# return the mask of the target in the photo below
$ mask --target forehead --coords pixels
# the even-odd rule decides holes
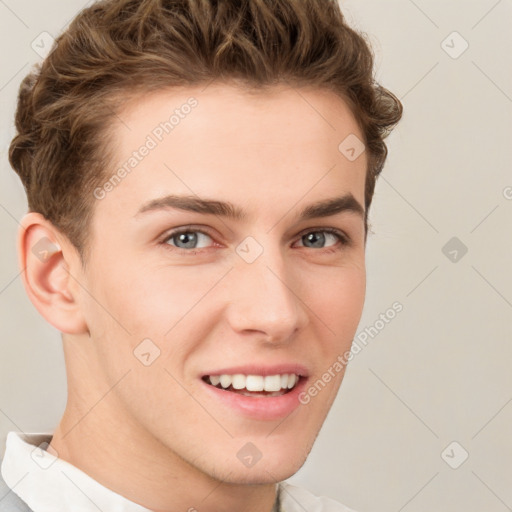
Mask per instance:
[[[115,159],[106,176],[114,178],[106,196],[97,208],[133,216],[141,204],[150,199],[167,194],[203,195],[242,205],[247,211],[265,209],[270,214],[280,204],[289,208],[303,198],[338,195],[349,191],[364,205],[364,183],[367,161],[364,151],[356,160],[348,159],[340,148],[345,140],[363,141],[363,135],[346,102],[331,91],[277,86],[257,92],[249,92],[233,85],[215,83],[205,87],[173,88],[134,98],[119,111],[111,128]]]
[[[133,128],[151,133],[167,122],[171,123],[174,138],[178,138],[181,132],[184,136],[194,130],[197,136],[219,137],[236,134],[235,139],[226,141],[232,144],[238,141],[251,144],[275,142],[313,141],[318,135],[330,134],[334,141],[344,134],[354,133],[363,139],[362,133],[346,101],[331,91],[309,87],[299,88],[283,85],[278,85],[261,89],[247,89],[233,84],[215,83],[198,87],[175,87],[132,97],[118,113],[112,127],[122,141],[133,145],[138,142],[134,137],[137,133],[130,133]],[[299,126],[294,122],[301,120]]]

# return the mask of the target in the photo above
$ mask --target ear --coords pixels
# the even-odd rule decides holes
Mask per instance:
[[[18,261],[22,274],[22,280],[26,291],[31,301],[42,316],[53,326],[63,333],[76,334],[88,333],[86,322],[80,307],[78,288],[75,280],[81,272],[81,261],[77,250],[61,232],[40,214],[35,212],[30,212],[22,219],[17,241]]]

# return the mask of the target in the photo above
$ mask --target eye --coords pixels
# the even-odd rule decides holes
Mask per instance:
[[[340,242],[342,246],[346,246],[349,242],[346,236],[341,232],[333,228],[324,228],[313,231],[309,231],[301,236],[301,240],[306,247],[314,248],[318,249],[327,248],[335,246],[337,242]],[[330,241],[330,240],[335,242],[329,245],[324,245]]]
[[[189,226],[177,229],[167,234],[161,243],[186,252],[191,252],[197,249],[204,249],[209,247],[208,240],[212,241],[212,237],[204,231]],[[342,249],[344,246],[348,246],[350,242],[349,238],[342,232],[333,228],[324,228],[320,229],[305,231],[299,238],[303,247],[315,249],[328,249],[335,252],[337,243],[340,242],[338,249]]]
[[[206,238],[211,240],[211,237],[203,231],[191,229],[180,229],[182,230],[177,230],[171,233],[162,241],[166,244],[171,245],[179,249],[198,249],[207,247],[207,245],[198,246],[197,244],[202,240]]]

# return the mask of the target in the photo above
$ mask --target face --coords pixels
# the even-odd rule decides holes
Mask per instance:
[[[175,89],[151,94],[128,104],[111,130],[117,158],[109,176],[116,175],[96,191],[88,262],[81,276],[83,284],[82,309],[91,334],[91,367],[98,368],[94,379],[113,386],[125,373],[130,372],[114,390],[117,420],[137,422],[141,434],[202,473],[233,483],[280,481],[295,473],[303,464],[337,393],[344,374],[335,361],[349,349],[362,313],[365,291],[364,183],[367,160],[364,153],[356,159],[347,159],[338,147],[348,136],[364,138],[347,105],[338,96],[326,91],[276,87],[264,93],[250,94],[227,84],[213,84],[206,88]],[[307,391],[320,380],[324,383],[312,397]]]

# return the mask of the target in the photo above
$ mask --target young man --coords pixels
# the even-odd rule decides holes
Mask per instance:
[[[364,39],[346,25],[335,0],[108,0],[91,5],[76,17],[41,67],[22,82],[16,119],[17,133],[10,147],[10,161],[26,188],[30,212],[23,218],[17,246],[27,295],[46,320],[62,332],[68,382],[68,404],[53,435],[41,436],[10,432],[1,469],[0,510],[205,512],[350,511],[346,506],[285,483],[304,463],[338,391],[364,303],[367,220],[375,184],[386,157],[385,137],[401,117],[401,102],[372,79],[373,57]]]

